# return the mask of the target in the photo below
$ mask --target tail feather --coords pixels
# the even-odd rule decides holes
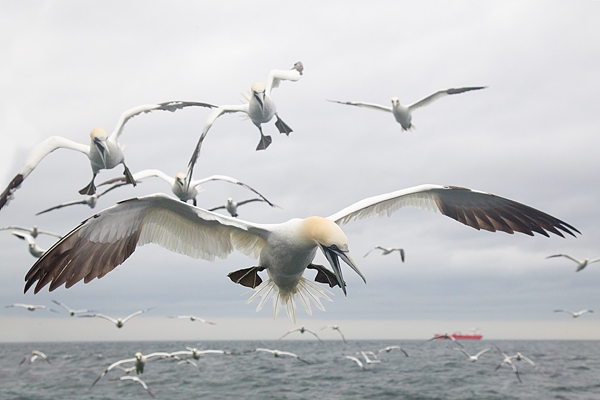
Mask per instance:
[[[274,319],[276,318],[282,305],[285,309],[286,313],[292,322],[296,323],[295,312],[296,314],[296,307],[295,296],[299,297],[307,314],[312,315],[312,311],[310,301],[312,300],[316,307],[324,312],[326,310],[321,302],[321,299],[332,301],[328,295],[332,294],[331,292],[302,277],[299,282],[294,292],[286,294],[282,294],[279,289],[270,278],[266,280],[256,287],[253,294],[246,303],[247,304],[251,302],[259,296],[261,297],[258,305],[256,311],[260,311],[269,299],[273,298],[274,315]]]

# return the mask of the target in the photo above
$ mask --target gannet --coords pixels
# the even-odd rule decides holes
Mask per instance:
[[[345,358],[354,361],[362,370],[366,370],[366,369],[362,362],[357,357],[351,356],[345,356]]]
[[[408,353],[400,346],[396,345],[391,345],[393,346],[388,346],[379,350],[378,349],[378,353],[386,352],[388,353],[393,350],[396,349],[400,351],[407,357],[409,357]]]
[[[121,115],[116,127],[109,137],[104,129],[96,127],[90,131],[90,145],[80,144],[59,136],[52,136],[35,146],[28,156],[22,169],[12,180],[0,196],[0,210],[4,207],[13,196],[14,192],[18,189],[27,177],[47,155],[56,150],[62,148],[78,151],[86,155],[89,159],[91,165],[93,176],[89,184],[78,192],[82,195],[93,195],[96,189],[94,183],[95,178],[100,170],[113,168],[120,164],[124,166],[124,172],[127,182],[135,185],[135,181],[125,163],[122,149],[118,142],[120,136],[126,123],[133,117],[142,113],[146,113],[156,110],[164,110],[172,112],[185,107],[192,106],[215,107],[205,103],[176,101],[135,107],[126,111]]]
[[[232,198],[228,198],[225,205],[220,206],[208,209],[208,211],[215,211],[221,209],[226,209],[232,217],[238,217],[237,210],[239,206],[252,202],[264,202],[264,200],[260,198],[254,198],[238,202],[235,202]]]
[[[15,231],[11,233],[18,238],[27,241],[28,245],[28,249],[30,253],[33,257],[38,258],[42,256],[46,250],[42,248],[37,245],[36,240],[33,236],[29,234],[24,232]]]
[[[387,255],[395,251],[398,251],[400,255],[402,262],[406,261],[405,260],[405,254],[404,249],[400,248],[390,247],[392,248],[387,248],[380,246],[376,246],[365,254],[363,258],[369,255],[373,250],[377,249],[382,250],[382,255]]]
[[[66,310],[70,315],[72,318],[75,314],[82,313],[94,312],[93,310],[85,309],[78,309],[80,310],[73,309],[61,302],[56,300],[52,300],[52,302],[53,302]]]
[[[229,351],[208,349],[209,350],[201,350],[194,348],[186,347],[187,350],[178,351],[169,353],[173,356],[189,355],[196,360],[200,359],[202,355],[209,354],[215,354],[230,355],[235,354]]]
[[[261,137],[256,149],[257,151],[266,149],[272,142],[271,136],[263,134],[261,124],[268,123],[275,115],[276,119],[275,125],[280,133],[285,133],[288,137],[292,130],[290,127],[282,121],[277,113],[275,104],[271,97],[271,90],[279,86],[280,82],[284,80],[297,81],[302,77],[304,68],[302,62],[296,62],[291,70],[274,70],[270,71],[266,86],[260,82],[252,84],[249,95],[246,103],[238,105],[226,105],[218,106],[208,117],[203,128],[200,138],[190,160],[189,165],[188,176],[192,178],[194,166],[199,156],[202,144],[208,132],[217,118],[224,114],[240,112],[245,113],[259,130]]]
[[[147,309],[141,310],[133,313],[124,318],[114,318],[100,313],[96,313],[87,315],[81,315],[80,318],[83,317],[97,317],[105,319],[115,324],[117,328],[122,328],[127,321],[136,316],[146,312],[152,309],[153,308],[149,308]]]
[[[378,359],[376,355],[376,354],[371,351],[360,351],[360,353],[356,353],[362,355],[364,359],[367,364],[381,363],[381,360]],[[372,359],[367,356],[371,355],[374,358]]]
[[[107,193],[118,187],[126,185],[126,183],[122,183],[120,184],[116,184],[112,186],[100,193],[95,193],[91,195],[86,196],[86,198],[82,200],[77,200],[60,204],[49,208],[39,212],[35,214],[36,216],[47,212],[66,207],[74,205],[80,205],[78,204],[86,205],[92,209],[95,208],[98,199]]]
[[[577,267],[575,271],[576,272],[578,272],[584,269],[587,265],[600,261],[600,258],[596,258],[591,260],[588,258],[582,259],[584,260],[579,260],[567,254],[555,254],[557,255],[553,255],[546,257],[547,259],[557,257],[564,257],[569,259],[577,263]]]
[[[279,340],[283,339],[285,337],[290,334],[294,332],[299,332],[303,335],[306,331],[307,332],[311,334],[316,337],[319,341],[319,342],[323,343],[323,342],[315,332],[306,328],[303,325],[302,327],[290,330],[278,339]]]
[[[142,385],[142,386],[147,392],[150,396],[154,398],[155,397],[153,393],[150,390],[146,383],[138,377],[136,376],[129,376],[125,375],[127,376],[122,376],[118,378],[110,379],[113,381],[127,381],[127,380],[136,382]]]
[[[36,237],[40,234],[43,234],[53,236],[58,238],[62,238],[62,235],[52,232],[38,229],[38,228],[35,224],[34,226],[30,228],[17,226],[8,226],[0,228],[0,232],[2,230],[15,230],[22,231],[29,234],[34,238],[38,238]]]
[[[309,365],[308,361],[305,360],[294,353],[283,351],[281,351],[276,349],[258,348],[257,348],[253,350],[246,351],[243,353],[258,352],[266,352],[271,354],[275,357],[287,356],[295,358]]]
[[[137,375],[143,374],[146,363],[151,360],[155,358],[161,359],[171,357],[170,353],[164,352],[155,352],[144,356],[141,352],[136,352],[133,358],[123,359],[113,363],[106,368],[96,379],[89,388],[93,387],[102,377],[103,377],[111,370],[125,363],[134,363],[135,370]]]
[[[525,361],[534,367],[537,368],[536,364],[530,359],[519,352],[512,356],[509,357],[517,361]]]
[[[344,343],[346,343],[346,341],[345,337],[341,331],[338,325],[328,325],[326,326],[321,328],[321,332],[322,331],[325,329],[329,328],[336,331],[340,334],[342,338]]]
[[[38,309],[42,309],[57,313],[59,312],[55,310],[50,308],[49,308],[44,305],[37,305],[18,303],[13,303],[15,304],[8,305],[3,308],[8,308],[19,307],[27,309],[29,311],[35,311]]]
[[[34,293],[38,292],[49,283],[50,292],[63,284],[68,288],[83,279],[85,283],[104,276],[130,256],[138,246],[148,243],[156,243],[172,251],[211,261],[216,257],[226,258],[234,249],[259,258],[258,265],[230,273],[230,280],[255,289],[248,301],[261,297],[257,310],[261,309],[268,299],[273,298],[275,318],[282,305],[291,319],[295,321],[295,297],[299,298],[307,312],[311,315],[310,300],[320,309],[324,310],[320,298],[331,300],[325,290],[302,276],[306,268],[318,271],[315,281],[340,287],[346,296],[346,284],[341,271],[340,258],[366,282],[365,278],[349,255],[348,240],[340,226],[352,220],[378,215],[388,215],[406,206],[417,207],[439,212],[473,228],[511,233],[520,232],[532,236],[536,233],[547,236],[551,233],[563,237],[563,232],[573,236],[580,231],[565,222],[538,210],[511,200],[486,193],[456,186],[422,185],[364,199],[326,218],[315,216],[302,219],[296,218],[280,224],[258,224],[214,213],[188,204],[162,194],[157,194],[122,201],[83,222],[45,253],[32,267],[25,277],[25,292],[36,283]],[[312,263],[318,249],[321,249],[333,270]],[[257,273],[265,269],[269,279],[263,282]]]
[[[462,348],[455,348],[455,350],[460,351],[470,360],[468,361],[474,362],[478,361],[480,356],[486,352],[490,350],[490,348],[487,348],[479,352],[474,355],[472,355],[464,349]]]
[[[34,362],[39,358],[41,358],[49,364],[51,364],[51,362],[48,356],[44,353],[40,351],[34,350],[33,351],[25,356],[24,357],[18,365],[22,365],[25,361],[29,361],[30,364]]]
[[[496,346],[497,351],[503,356],[503,360],[495,367],[494,372],[496,371],[504,365],[509,365],[512,369],[516,376],[519,382],[522,383],[519,372],[517,368],[512,361],[511,357],[507,355],[507,354],[503,352]]]
[[[393,97],[391,100],[392,106],[388,107],[372,103],[348,101],[327,100],[329,101],[341,104],[350,105],[378,110],[392,113],[397,121],[401,126],[404,131],[413,129],[416,127],[411,123],[412,117],[412,112],[416,109],[428,105],[438,99],[445,96],[463,93],[469,91],[483,89],[487,87],[473,87],[453,88],[445,90],[441,90],[419,101],[407,106],[401,104],[398,97]]]
[[[155,169],[144,170],[134,174],[133,176],[136,182],[141,181],[150,177],[158,177],[170,184],[173,194],[181,200],[185,202],[192,200],[193,205],[197,205],[196,198],[202,189],[202,184],[212,181],[223,181],[242,186],[260,196],[261,201],[267,202],[270,206],[274,207],[276,206],[259,192],[250,186],[234,178],[223,175],[214,175],[198,180],[188,181],[188,176],[184,173],[180,172],[176,174],[174,178],[167,175],[162,171]],[[120,177],[98,184],[100,186],[122,181],[125,179]],[[122,186],[123,182],[114,186]]]
[[[554,310],[554,312],[562,312],[570,314],[573,318],[576,318],[580,316],[585,313],[593,313],[593,310],[587,309],[581,310],[577,312],[575,312],[565,309],[556,309],[558,310]]]
[[[203,323],[211,325],[215,325],[216,323],[209,321],[206,320],[202,318],[194,316],[195,315],[180,315],[176,316],[168,316],[169,318],[182,319],[188,319],[192,321],[199,321]]]

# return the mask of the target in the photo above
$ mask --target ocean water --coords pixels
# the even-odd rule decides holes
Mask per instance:
[[[108,365],[121,359],[131,358],[137,350],[145,354],[158,351],[172,352],[190,347],[227,350],[243,354],[237,355],[206,355],[198,361],[200,370],[172,359],[150,360],[141,376],[157,399],[438,399],[600,399],[600,341],[461,341],[471,355],[489,346],[493,349],[481,356],[479,362],[471,363],[461,352],[454,350],[459,346],[449,341],[325,341],[323,345],[317,341],[276,341],[141,342],[11,343],[0,344],[0,399],[151,399],[150,395],[136,382],[111,380],[125,374],[122,370],[113,369],[90,389],[92,383]],[[352,361],[343,357],[361,351],[375,351],[390,345],[401,345],[410,356],[405,356],[397,350],[379,355],[380,363],[367,365],[365,372]],[[504,366],[494,373],[494,368],[502,359],[494,344],[510,355],[519,352],[536,362],[537,369],[523,361],[516,362],[523,382],[519,383],[511,369]],[[278,358],[266,353],[243,353],[258,347],[263,347],[296,353],[310,364],[284,356]],[[52,365],[40,360],[19,365],[24,356],[34,349],[42,351],[50,357]]]

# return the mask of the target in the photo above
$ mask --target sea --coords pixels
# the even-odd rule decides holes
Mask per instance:
[[[170,352],[192,348],[225,350],[235,353],[231,355],[211,354],[203,356],[197,361],[198,367],[169,358],[149,360],[140,376],[156,399],[271,399],[275,400],[324,399],[600,399],[600,341],[460,341],[471,355],[490,347],[477,362],[470,362],[454,342],[448,340],[422,341],[408,340],[316,341],[283,339],[275,341],[139,342],[8,343],[0,344],[0,399],[150,399],[151,395],[138,382],[114,380],[126,374],[116,368],[110,371],[91,388],[93,381],[113,362],[133,357],[134,353]],[[494,371],[503,358],[496,348],[510,355],[520,352],[535,363],[535,367],[524,361],[514,361],[519,371],[522,383],[518,381],[516,374],[506,365]],[[379,363],[365,364],[365,371],[345,356],[354,356],[363,360],[360,351],[371,351],[378,355]],[[268,348],[295,353],[308,363],[295,358],[250,351],[257,348]],[[32,363],[27,360],[20,365],[24,357],[33,350],[42,351],[50,358],[51,365],[39,359]],[[398,344],[408,353],[408,357],[398,350],[378,353],[381,348]]]

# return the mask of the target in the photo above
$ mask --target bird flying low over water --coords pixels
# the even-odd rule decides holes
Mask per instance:
[[[13,196],[14,192],[18,189],[27,177],[47,155],[56,150],[62,148],[78,151],[86,155],[89,159],[91,165],[93,176],[89,184],[78,192],[82,195],[94,195],[96,188],[94,182],[96,176],[100,170],[113,168],[122,163],[127,182],[135,185],[135,181],[124,161],[124,155],[118,140],[126,123],[133,117],[142,113],[146,113],[156,110],[164,110],[173,112],[179,109],[190,106],[215,107],[205,103],[175,101],[135,107],[124,112],[121,116],[114,131],[109,136],[103,128],[94,128],[90,133],[90,145],[80,144],[59,136],[52,136],[35,146],[28,156],[22,169],[12,180],[0,196],[0,210],[4,207]]]
[[[105,275],[128,258],[138,246],[148,243],[156,243],[172,251],[193,257],[213,261],[215,257],[225,258],[235,250],[259,258],[258,265],[230,273],[230,280],[255,289],[248,302],[261,297],[257,310],[261,309],[268,299],[273,298],[275,317],[282,305],[291,320],[295,322],[296,297],[301,301],[307,313],[311,314],[310,301],[324,311],[320,299],[330,300],[327,291],[302,276],[306,269],[317,270],[316,282],[340,287],[346,295],[346,283],[343,277],[340,258],[366,282],[365,278],[350,255],[347,238],[340,226],[352,220],[379,215],[389,215],[404,207],[410,206],[438,212],[473,228],[510,233],[519,232],[532,236],[536,233],[547,236],[551,233],[563,237],[563,232],[575,237],[576,228],[548,214],[514,201],[483,192],[455,186],[422,185],[364,199],[326,218],[315,216],[302,219],[295,218],[281,224],[259,224],[217,214],[182,202],[161,193],[123,201],[99,213],[83,222],[48,250],[32,267],[26,275],[25,293],[35,284],[35,294],[48,284],[51,291],[64,284],[68,288],[83,279],[85,283]],[[312,263],[319,249],[323,252],[333,270]],[[268,279],[263,282],[257,272],[267,271]]]
[[[256,150],[264,150],[271,144],[272,140],[271,136],[263,134],[261,125],[270,121],[275,115],[276,119],[275,125],[280,133],[285,133],[288,137],[292,130],[287,124],[282,121],[277,113],[275,104],[271,97],[271,90],[279,86],[280,82],[285,80],[292,81],[297,81],[302,77],[304,68],[302,62],[296,62],[290,70],[271,70],[266,85],[260,82],[253,83],[250,89],[250,94],[247,98],[247,103],[236,105],[222,105],[217,107],[207,118],[200,137],[189,163],[189,167],[188,176],[193,176],[193,170],[200,153],[202,144],[208,132],[217,118],[224,114],[241,112],[247,115],[259,130],[261,136],[258,144]]]
[[[8,305],[3,308],[8,308],[19,307],[27,309],[29,311],[35,311],[38,309],[44,309],[53,312],[57,313],[59,312],[55,310],[47,307],[43,305],[37,305],[18,303],[13,303],[15,304]]]
[[[387,248],[380,246],[376,246],[376,247],[367,252],[363,257],[363,258],[368,256],[373,250],[377,249],[382,250],[382,255],[388,255],[395,251],[398,251],[402,261],[403,263],[405,260],[405,254],[404,249],[391,247],[392,248]]]
[[[167,175],[159,170],[153,169],[151,170],[143,170],[133,175],[135,182],[151,177],[157,177],[162,179],[171,185],[172,192],[181,200],[185,202],[192,200],[193,205],[197,205],[196,200],[197,195],[202,189],[201,185],[210,181],[223,181],[241,186],[251,191],[260,196],[259,200],[267,202],[270,206],[275,207],[275,205],[268,200],[263,195],[253,188],[246,184],[234,178],[223,175],[214,175],[198,180],[188,181],[188,176],[184,173],[177,173],[174,178]],[[120,177],[98,184],[100,186],[125,180]],[[123,183],[119,183],[109,189],[123,185]]]
[[[567,254],[555,254],[557,255],[553,255],[546,257],[547,259],[551,258],[560,257],[564,257],[569,259],[575,262],[577,265],[575,272],[578,272],[582,270],[587,267],[587,265],[598,262],[600,261],[600,258],[596,258],[591,260],[588,258],[582,259],[584,260],[579,260]]]
[[[29,361],[30,364],[34,362],[39,358],[43,359],[45,361],[49,364],[52,364],[48,356],[44,353],[40,351],[34,350],[33,351],[25,356],[24,357],[18,365],[22,365],[25,361]]]
[[[415,128],[411,121],[412,121],[412,111],[418,108],[426,106],[438,99],[445,96],[463,93],[469,91],[483,89],[487,87],[473,87],[453,88],[445,90],[441,90],[421,100],[410,105],[402,105],[397,97],[393,97],[391,100],[392,106],[390,107],[385,106],[372,103],[348,101],[327,100],[329,101],[341,104],[350,105],[378,110],[392,113],[397,121],[401,126],[403,130],[410,130]]]
[[[151,391],[145,382],[138,377],[136,376],[122,376],[118,378],[110,379],[113,381],[131,381],[139,383],[146,391],[150,396],[154,398],[155,396]]]
[[[300,328],[298,328],[290,330],[280,337],[278,340],[280,340],[292,333],[294,332],[298,332],[302,334],[303,334],[306,332],[310,333],[311,334],[316,338],[320,341],[319,342],[323,343],[323,342],[317,334],[313,331],[308,329],[303,326]]]

